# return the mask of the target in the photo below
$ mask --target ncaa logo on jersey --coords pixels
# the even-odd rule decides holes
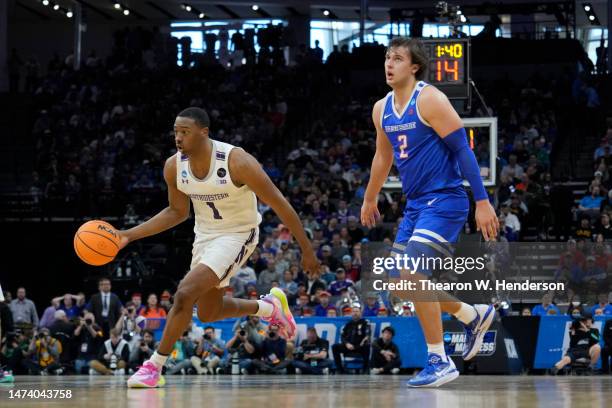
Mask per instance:
[[[187,178],[187,171],[185,170],[184,169],[181,173],[182,178],[181,182],[184,184],[188,184],[189,180]]]
[[[225,177],[227,173],[226,169],[222,168],[219,168],[217,172],[217,176],[221,178]]]

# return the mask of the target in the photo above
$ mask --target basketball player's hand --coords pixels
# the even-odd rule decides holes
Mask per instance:
[[[320,270],[320,263],[313,251],[307,251],[302,254],[302,267],[304,271],[309,271],[313,273],[318,273]]]
[[[369,228],[373,228],[376,224],[380,216],[376,201],[372,202],[364,200],[361,210],[361,224]]]
[[[130,241],[130,240],[125,231],[117,231],[118,235],[119,233],[120,240],[119,245],[119,249],[123,249]]]
[[[494,209],[488,200],[481,200],[476,203],[475,220],[476,220],[477,230],[481,232],[486,241],[493,240],[497,238],[499,227],[499,221]]]

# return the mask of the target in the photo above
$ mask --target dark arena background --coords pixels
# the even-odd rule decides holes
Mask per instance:
[[[0,273],[1,291],[0,406],[128,406],[132,407],[231,406],[361,407],[366,406],[551,406],[608,407],[612,405],[612,64],[609,49],[612,1],[565,1],[269,0],[258,4],[237,0],[1,0],[0,7],[0,211],[3,257]],[[377,141],[371,106],[391,90],[385,81],[385,49],[398,35],[422,39],[429,62],[425,81],[442,90],[461,117],[492,205],[501,221],[496,247],[485,244],[474,220],[474,200],[458,243],[486,255],[486,270],[474,278],[491,281],[492,291],[452,292],[466,302],[494,304],[496,315],[475,358],[465,363],[461,357],[466,340],[461,322],[444,312],[442,318],[444,349],[462,375],[439,389],[412,389],[405,383],[426,365],[427,348],[413,303],[390,292],[372,290],[372,255],[393,245],[407,203],[395,166],[378,197],[379,221],[372,229],[361,224],[360,215]],[[166,159],[176,153],[174,123],[178,113],[191,106],[205,108],[210,118],[210,138],[235,145],[252,154],[297,212],[322,267],[318,274],[302,271],[300,247],[272,209],[260,200],[257,207],[262,216],[257,249],[231,279],[224,296],[256,300],[276,286],[285,292],[297,324],[297,339],[282,342],[282,353],[266,354],[273,339],[266,325],[245,317],[202,324],[195,309],[192,323],[175,346],[163,370],[167,385],[153,389],[128,389],[125,382],[157,348],[180,281],[191,268],[194,216],[169,231],[131,243],[104,266],[87,266],[74,251],[75,232],[88,220],[103,220],[122,231],[146,221],[168,205],[168,193],[162,170]],[[107,353],[112,328],[127,342],[125,353]],[[246,330],[255,348],[233,347],[238,332]],[[467,277],[453,272],[433,278],[447,285]],[[361,318],[370,330],[349,332],[346,325]],[[353,354],[344,347],[355,335],[362,345]],[[502,280],[524,285],[511,289],[494,284]],[[110,304],[102,306],[100,293],[111,291]],[[392,346],[380,339],[393,327]],[[528,282],[555,284],[544,290]],[[391,358],[381,347],[396,350]]]

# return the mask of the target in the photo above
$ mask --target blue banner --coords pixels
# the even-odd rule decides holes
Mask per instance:
[[[569,331],[572,320],[569,316],[561,316],[547,315],[540,318],[539,332],[536,347],[536,351],[534,363],[534,368],[539,369],[549,369],[562,358],[568,347],[570,338]],[[606,320],[612,317],[612,316],[595,316],[593,326],[601,332]],[[603,347],[603,338],[601,341]]]

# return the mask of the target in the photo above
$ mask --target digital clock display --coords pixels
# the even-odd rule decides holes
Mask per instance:
[[[428,55],[429,60],[428,73],[428,82],[438,87],[450,97],[467,97],[468,93],[469,65],[469,43],[467,39],[434,39],[430,40],[423,40],[423,44]]]

